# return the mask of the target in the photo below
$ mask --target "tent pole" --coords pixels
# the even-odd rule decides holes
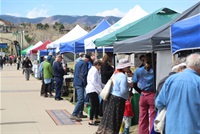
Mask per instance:
[[[95,60],[97,60],[97,47],[95,47]]]
[[[75,103],[75,89],[74,87],[73,96],[73,103]],[[75,70],[75,66],[76,54],[74,50],[74,68]]]
[[[154,91],[156,92],[156,66],[155,57],[156,59],[154,51],[152,51],[152,56],[151,54],[152,62],[153,73],[154,77],[153,86]]]
[[[105,47],[103,46],[102,50],[103,48],[103,56],[105,53]]]

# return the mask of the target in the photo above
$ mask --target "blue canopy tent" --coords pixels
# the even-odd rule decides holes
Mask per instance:
[[[171,35],[172,49],[172,53],[174,54],[178,52],[183,50],[200,49],[200,14],[198,14],[191,17],[175,23],[171,26]]]
[[[49,52],[52,52],[55,57],[56,55],[56,54],[55,50],[51,49],[46,49],[48,50],[39,50],[38,52],[40,56],[41,57],[45,56],[49,54]]]
[[[99,24],[99,25],[94,28],[94,29],[84,36],[78,39],[68,42],[60,43],[60,53],[64,53],[69,52],[76,54],[82,52],[84,52],[85,51],[84,46],[84,41],[85,39],[90,37],[101,32],[102,31],[108,28],[109,26],[110,28],[110,24],[105,20],[102,20]]]

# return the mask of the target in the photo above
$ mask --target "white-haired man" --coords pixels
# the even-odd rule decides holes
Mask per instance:
[[[172,70],[169,74],[169,75],[160,80],[157,87],[155,98],[157,97],[166,79],[172,75],[183,71],[186,67],[186,63],[184,62],[179,61],[181,60],[177,60],[172,67]]]
[[[166,80],[160,92],[155,101],[155,104],[159,111],[163,109],[164,108],[166,108],[166,116],[165,129],[165,133],[174,134],[195,134],[200,133],[200,122],[199,124],[200,116],[200,100],[199,102],[200,94],[200,55],[198,54],[192,54],[187,57],[186,61],[186,65],[187,67],[182,73],[178,73],[171,76]]]

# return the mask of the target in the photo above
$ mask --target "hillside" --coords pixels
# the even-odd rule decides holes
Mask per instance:
[[[18,17],[7,15],[0,15],[0,19],[13,23],[13,24],[28,23],[36,24],[41,23],[46,24],[44,23],[51,24],[53,25],[56,21],[57,22],[65,24],[80,24],[88,26],[93,26],[97,24],[103,20],[101,19],[103,19],[107,20],[110,24],[114,24],[115,23],[122,18],[110,16],[106,17],[94,16],[77,16],[61,15],[57,15],[49,17],[42,17],[31,19],[30,18]]]

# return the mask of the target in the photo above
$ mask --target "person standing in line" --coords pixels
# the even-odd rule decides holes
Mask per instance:
[[[93,65],[93,63],[95,59],[95,53],[93,52],[89,52],[86,54],[90,56],[88,63],[88,72],[90,69]],[[88,105],[90,105],[89,98],[87,94],[86,95],[86,91],[84,94],[85,98],[84,102],[87,108]]]
[[[41,89],[40,94],[42,97],[44,95],[45,87],[44,78],[43,65],[47,58],[47,56],[45,56],[44,55],[43,60],[40,64],[39,68],[40,74],[42,81]]]
[[[132,79],[133,82],[130,84],[131,86],[132,87],[142,95],[140,95],[139,104],[139,119],[138,130],[138,134],[149,134],[152,129],[154,119],[156,114],[154,102],[155,93],[153,87],[154,79],[153,68],[152,70],[151,56],[147,54],[144,62],[144,66],[139,68],[135,71],[133,76]]]
[[[125,105],[125,103],[129,96],[129,89],[128,84],[127,77],[125,73],[129,71],[132,64],[126,59],[121,59],[118,64],[114,73],[114,78],[112,78],[113,82],[113,86],[112,86],[110,95],[108,99],[107,105],[106,107],[102,118],[97,131],[96,134],[118,134],[119,132],[123,117],[124,113]]]
[[[90,69],[93,65],[93,63],[95,59],[95,53],[93,52],[89,52],[86,54],[90,56],[90,58],[88,64],[88,69]]]
[[[87,55],[84,55],[82,59],[77,63],[76,62],[74,73],[74,80],[73,82],[75,90],[77,94],[77,100],[76,105],[71,116],[70,115],[70,119],[78,121],[82,121],[81,117],[82,118],[87,118],[87,116],[85,115],[83,115],[84,103],[84,98],[85,88],[87,84],[88,65],[88,62],[90,58],[90,56],[86,54]]]
[[[78,54],[80,55],[79,56],[75,61],[75,63],[78,63],[82,58],[85,54],[82,52]]]
[[[21,57],[19,55],[17,58],[16,64],[17,62],[17,70],[19,70],[21,61]]]
[[[50,61],[51,63],[51,56],[48,56],[46,60],[43,65],[44,80],[45,86],[44,93],[44,97],[48,97],[48,93],[46,92],[49,92],[49,97],[53,97],[52,93],[51,92],[51,83],[53,76],[53,71]]]
[[[113,54],[114,53],[105,53],[102,59],[103,65],[102,63],[101,72],[101,79],[103,84],[106,84],[107,82],[111,77],[114,72],[114,68],[112,64]],[[106,101],[101,100],[100,105],[99,115],[102,116],[103,116],[103,112],[106,106]]]
[[[182,62],[182,64],[180,61],[179,63],[175,63],[175,65],[173,65],[172,70],[168,75],[168,76],[165,77],[159,81],[156,92],[155,99],[157,97],[166,79],[172,75],[180,72],[184,71],[184,70],[186,67],[186,63]]]
[[[32,62],[28,59],[30,58],[26,57],[22,64],[25,72],[25,77],[27,81],[29,81],[31,69],[32,69]]]
[[[54,55],[53,57],[53,52],[49,52],[48,56],[50,59],[50,63],[53,68],[53,63],[55,60]],[[50,88],[51,92],[54,90],[54,77],[53,79],[52,77],[51,82]]]
[[[97,124],[101,121],[98,120],[99,108],[99,101],[98,94],[101,92],[104,85],[105,84],[102,84],[100,75],[100,71],[102,63],[101,60],[95,60],[92,67],[91,68],[88,73],[87,80],[86,92],[89,98],[91,103],[90,116],[89,118],[90,120],[88,124],[91,125],[99,125]],[[94,115],[95,117],[95,121],[93,121]]]
[[[56,81],[56,89],[55,100],[59,101],[64,99],[61,97],[61,91],[63,83],[63,77],[65,73],[65,70],[64,70],[61,62],[63,58],[62,57],[61,55],[57,55],[56,60],[53,65],[53,74]]]
[[[166,108],[166,112],[165,133],[168,134],[199,134],[200,132],[200,100],[199,102],[200,94],[200,55],[195,53],[190,55],[186,58],[186,65],[187,67],[183,72],[175,74],[171,76],[165,81],[163,86],[155,101],[155,105],[158,110],[160,111],[164,108]]]

